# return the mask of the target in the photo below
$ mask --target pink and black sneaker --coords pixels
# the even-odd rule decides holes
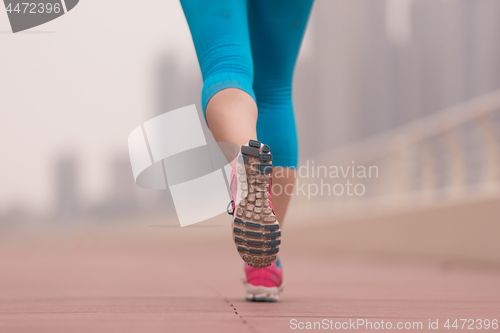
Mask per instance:
[[[281,235],[280,226],[273,211],[270,190],[273,169],[272,162],[272,157],[269,146],[254,140],[250,140],[248,145],[243,145],[233,164],[231,179],[231,187],[233,198],[233,236],[238,251],[242,259],[250,266],[254,268],[263,268],[271,265],[277,258],[281,241]]]
[[[284,288],[283,277],[280,259],[279,258],[269,266],[264,268],[254,268],[245,264],[245,270],[243,278],[243,282],[246,286],[247,292],[246,301],[275,302],[279,300],[279,293],[283,291]]]

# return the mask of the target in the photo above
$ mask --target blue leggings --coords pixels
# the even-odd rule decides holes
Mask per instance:
[[[256,102],[258,109],[257,134],[259,140],[269,145],[273,151],[273,165],[296,168],[298,159],[298,148],[292,98],[292,83],[294,67],[312,5],[313,0],[180,0],[189,25],[203,77],[202,104],[204,113],[209,100],[218,92],[228,88],[238,88],[248,93]]]

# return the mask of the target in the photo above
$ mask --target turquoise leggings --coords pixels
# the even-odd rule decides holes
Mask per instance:
[[[313,0],[180,0],[189,25],[203,77],[202,104],[204,113],[208,102],[219,91],[229,88],[238,88],[248,93],[256,102],[258,109],[257,134],[259,140],[269,145],[273,154],[273,165],[296,168],[298,159],[297,137],[292,100],[292,83],[294,67],[308,19]]]

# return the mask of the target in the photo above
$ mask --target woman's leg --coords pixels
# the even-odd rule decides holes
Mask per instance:
[[[247,93],[241,90],[232,88],[228,88],[219,92],[211,98],[206,109],[206,116],[207,122],[217,142],[229,142],[234,143],[240,146],[247,144],[250,139],[257,140],[256,126],[257,120],[257,106],[254,99]]]
[[[253,90],[253,66],[248,29],[247,12],[247,1],[239,0],[180,0],[189,25],[197,54],[204,82],[202,94],[202,106],[206,116],[207,122],[217,142],[230,142],[241,146],[248,143],[250,139],[256,139],[257,107]]]
[[[254,269],[268,267],[275,261],[281,243],[279,225],[273,212],[269,198],[270,170],[272,158],[268,146],[257,141],[256,127],[258,114],[253,89],[253,77],[254,73],[248,28],[247,0],[182,0],[181,2],[190,28],[204,80],[202,102],[208,124],[217,142],[229,142],[242,146],[239,158],[230,180],[233,197],[233,238],[238,252],[243,260]],[[256,287],[249,282],[248,289]]]
[[[268,144],[273,152],[273,163],[276,167],[273,176],[273,203],[278,220],[282,225],[295,181],[298,156],[297,140],[292,97],[292,84],[294,68],[313,1],[309,0],[249,0],[249,28],[254,68],[254,81],[253,85],[258,107],[257,134],[259,140]]]

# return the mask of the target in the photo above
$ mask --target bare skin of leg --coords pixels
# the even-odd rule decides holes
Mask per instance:
[[[230,142],[241,146],[247,144],[250,139],[257,140],[256,126],[258,117],[257,106],[253,98],[245,92],[239,89],[233,88],[229,88],[221,91],[214,95],[207,104],[206,111],[206,117],[208,125],[214,137],[217,142]]]
[[[294,187],[296,179],[296,171],[295,169],[280,167],[275,167],[273,172],[272,185],[271,189],[273,208],[281,228],[283,225],[283,223],[291,197]]]
[[[253,98],[245,92],[239,89],[233,88],[229,88],[219,92],[211,98],[206,108],[206,117],[208,125],[214,137],[217,142],[230,142],[240,146],[247,144],[250,139],[257,140],[256,126],[258,114],[257,110],[257,106]],[[296,171],[288,168],[276,167],[274,172],[277,177],[273,177],[272,189],[271,189],[273,209],[282,228],[284,219],[291,196],[286,193],[293,193],[293,187],[295,183]]]

